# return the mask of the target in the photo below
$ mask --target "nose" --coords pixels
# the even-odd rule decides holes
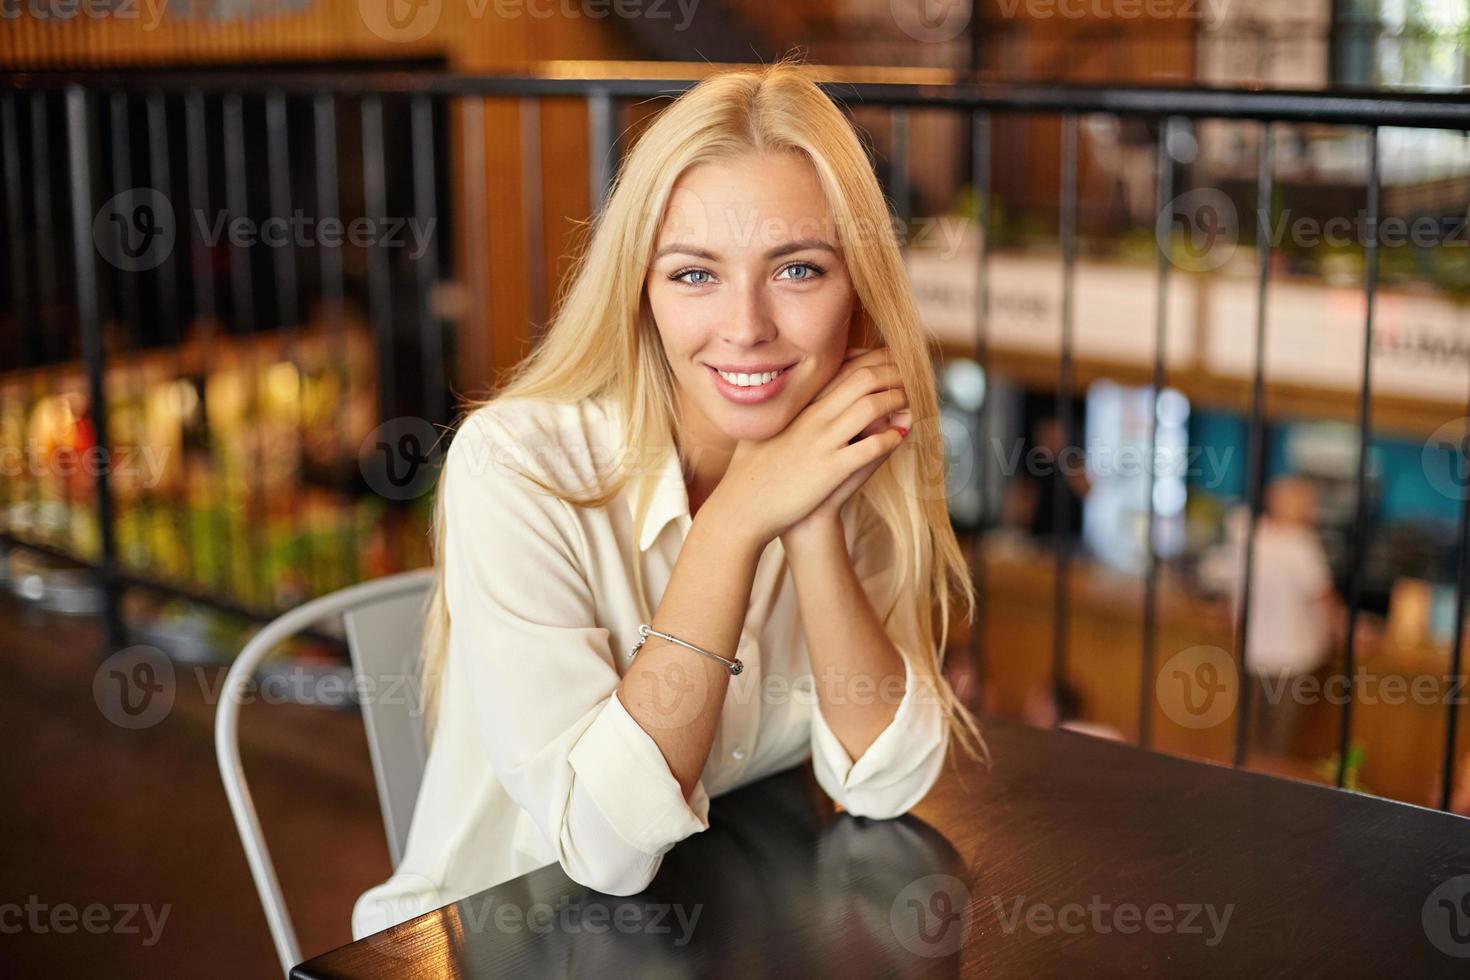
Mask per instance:
[[[778,332],[768,299],[758,278],[750,283],[730,292],[731,300],[721,332],[722,339],[732,346],[749,347],[774,338]]]

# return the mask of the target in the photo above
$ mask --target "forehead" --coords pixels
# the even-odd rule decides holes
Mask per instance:
[[[801,238],[822,238],[836,245],[834,220],[814,167],[804,155],[794,152],[750,153],[733,159],[700,163],[685,170],[673,186],[658,237],[658,246],[674,242],[700,244],[719,251],[758,250]]]

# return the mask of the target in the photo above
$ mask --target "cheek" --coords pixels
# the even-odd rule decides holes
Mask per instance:
[[[650,312],[666,351],[671,355],[694,353],[705,345],[707,313],[685,299],[658,288],[650,288],[647,295]]]
[[[834,357],[840,363],[846,349],[851,317],[855,308],[851,291],[825,290],[819,292],[785,298],[781,305],[780,322],[782,333],[794,344],[810,355],[824,359]]]

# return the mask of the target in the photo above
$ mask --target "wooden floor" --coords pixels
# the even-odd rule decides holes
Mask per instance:
[[[178,667],[174,706],[160,723],[135,731],[108,722],[93,695],[93,678],[107,652],[96,620],[42,613],[0,593],[0,851],[0,976],[263,977],[279,974],[267,928],[223,793],[213,751],[213,692],[222,676],[217,668]],[[390,869],[361,723],[354,711],[275,704],[244,707],[241,729],[243,759],[304,953],[309,956],[348,942],[351,904],[362,890],[386,877]]]

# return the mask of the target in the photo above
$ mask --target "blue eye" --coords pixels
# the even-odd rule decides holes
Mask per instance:
[[[697,275],[709,277],[712,276],[708,270],[696,268],[689,268],[673,273],[669,278],[672,280],[683,282],[690,285],[703,285],[708,283],[711,279],[707,279],[696,281],[691,281],[685,277],[690,276]]]
[[[795,270],[805,270],[806,274],[798,276],[786,276],[787,281],[807,281],[821,276],[825,272],[822,268],[810,262],[797,262],[784,267],[780,273],[784,273]]]

